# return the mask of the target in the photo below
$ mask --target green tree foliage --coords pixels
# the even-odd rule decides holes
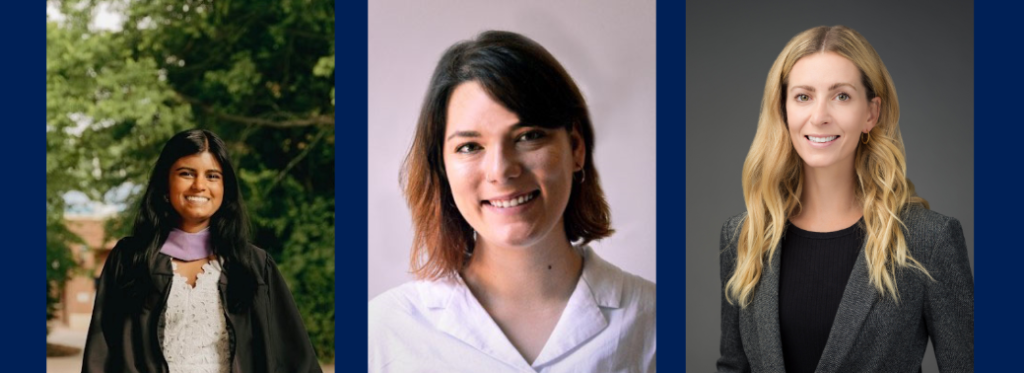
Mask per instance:
[[[176,132],[195,127],[212,130],[228,142],[254,225],[254,243],[271,253],[285,275],[321,360],[333,361],[334,309],[334,1],[325,0],[186,0],[52,1],[47,3],[60,10],[63,20],[47,20],[47,189],[48,227],[61,227],[62,195],[75,189],[98,201],[112,201],[114,188],[129,186],[133,192],[123,203],[133,206],[165,141]],[[98,9],[104,6],[124,16],[120,31],[102,30],[90,24]],[[107,223],[108,238],[129,234],[134,208]],[[56,229],[48,231],[48,261],[52,241],[56,257],[60,244],[69,240]]]

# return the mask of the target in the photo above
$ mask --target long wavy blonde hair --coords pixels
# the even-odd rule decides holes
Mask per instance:
[[[867,144],[859,143],[855,154],[856,198],[863,207],[864,226],[866,233],[865,252],[871,284],[881,293],[898,300],[895,272],[898,267],[916,268],[929,277],[927,270],[910,255],[901,225],[900,212],[910,204],[919,204],[928,209],[927,201],[915,195],[913,184],[906,177],[905,152],[898,124],[899,108],[895,87],[889,74],[878,54],[862,35],[844,26],[820,26],[803,32],[791,39],[774,62],[767,77],[756,134],[744,164],[742,180],[747,215],[738,232],[736,269],[726,285],[726,299],[745,308],[750,303],[765,266],[772,261],[783,235],[788,218],[801,212],[800,198],[803,186],[803,163],[792,144],[785,119],[785,94],[790,71],[800,58],[816,52],[833,52],[847,58],[860,69],[868,100],[878,97],[882,100],[877,125],[869,132],[870,139]]]

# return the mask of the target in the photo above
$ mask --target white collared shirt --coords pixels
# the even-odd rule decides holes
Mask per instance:
[[[532,365],[526,361],[472,294],[460,277],[447,280],[410,282],[388,291],[370,301],[368,327],[369,372],[407,372],[603,372],[656,372],[656,313],[655,284],[625,272],[600,258],[585,246],[581,251],[583,255],[583,273],[551,335]]]

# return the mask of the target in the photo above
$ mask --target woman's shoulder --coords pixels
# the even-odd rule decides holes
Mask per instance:
[[[919,260],[932,256],[931,251],[940,250],[944,248],[957,249],[965,245],[962,226],[958,219],[938,213],[919,205],[910,205],[901,212],[901,219],[905,228],[907,244],[911,251],[918,256],[926,253],[925,257],[918,257]]]
[[[113,263],[115,264],[122,261],[131,261],[129,256],[142,249],[146,246],[145,245],[140,238],[133,236],[126,236],[119,239],[108,255],[106,265]]]
[[[427,318],[430,313],[429,309],[443,306],[456,288],[460,286],[459,281],[452,279],[440,279],[436,280],[419,280],[411,281],[390,289],[373,298],[368,304],[368,315],[371,329],[388,325],[396,325],[396,319],[406,319]]]
[[[251,259],[253,263],[261,267],[265,265],[272,265],[276,264],[273,260],[269,253],[265,250],[251,243],[248,244],[250,251]]]
[[[599,298],[608,298],[607,303],[612,304],[621,302],[620,306],[624,308],[634,308],[641,312],[648,311],[653,314],[656,308],[656,284],[644,278],[626,271],[600,257],[590,247],[584,247],[583,251],[584,255],[584,267],[582,280],[587,282],[595,296]]]
[[[724,255],[731,251],[734,252],[735,246],[739,233],[739,228],[747,216],[747,212],[745,211],[730,217],[723,223],[720,236],[720,244],[719,251]]]
[[[418,297],[417,281],[411,281],[390,289],[378,295],[369,301],[369,315],[372,320],[377,315],[389,313],[399,309],[405,309],[418,306],[419,301]]]
[[[406,343],[416,343],[420,336],[440,333],[437,326],[444,314],[444,307],[451,297],[455,281],[442,279],[434,281],[420,280],[405,283],[382,293],[368,302],[367,332],[369,337],[368,342],[371,365],[376,366],[385,365],[395,357],[395,351],[402,351]]]
[[[731,216],[723,223],[723,232],[730,230],[736,230],[744,220],[747,215],[747,211],[742,212]]]
[[[901,214],[901,219],[908,233],[920,235],[933,235],[940,234],[954,227],[960,227],[960,222],[956,218],[944,215],[917,204],[913,204],[904,208]]]

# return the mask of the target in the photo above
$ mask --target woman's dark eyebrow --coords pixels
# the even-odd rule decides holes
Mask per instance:
[[[450,140],[456,136],[461,137],[471,137],[469,138],[481,137],[480,133],[476,131],[456,131],[456,132],[449,136],[446,140]]]
[[[197,172],[197,170],[193,168],[184,166],[183,166],[173,170],[176,171],[186,170],[188,171]],[[223,173],[222,170],[216,169],[212,169],[205,171],[208,173],[212,173],[210,172],[217,173]]]
[[[465,137],[474,138],[481,137],[480,133],[476,131],[457,131],[447,137],[445,141],[450,140],[455,137]],[[512,129],[517,129],[527,127],[540,127],[538,126],[525,123],[521,122],[518,122],[512,125]]]

